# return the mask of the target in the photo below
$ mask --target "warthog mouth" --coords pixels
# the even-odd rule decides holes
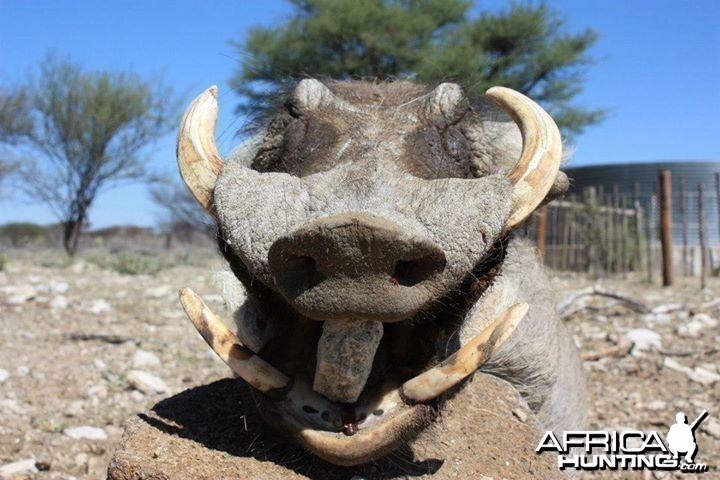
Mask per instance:
[[[366,383],[367,377],[362,382],[361,390],[348,401],[333,400],[318,392],[316,373],[315,385],[305,369],[283,362],[279,363],[281,368],[274,367],[244,345],[207,306],[197,294],[187,288],[180,291],[180,299],[186,314],[209,345],[232,370],[259,393],[256,397],[261,415],[274,426],[287,432],[317,456],[335,464],[350,466],[372,461],[386,455],[427,427],[437,413],[439,397],[475,372],[507,339],[527,312],[529,305],[522,303],[516,304],[502,313],[475,337],[436,365],[419,373],[411,369],[386,371]],[[370,358],[372,364],[380,361],[376,358]],[[316,354],[319,345],[311,354]]]

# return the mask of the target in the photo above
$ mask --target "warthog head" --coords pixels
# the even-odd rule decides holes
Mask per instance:
[[[187,110],[178,135],[178,160],[181,174],[196,199],[218,222],[221,249],[248,292],[252,313],[240,320],[238,339],[189,289],[180,293],[184,308],[205,339],[236,373],[262,394],[257,396],[266,419],[289,432],[316,454],[336,464],[356,464],[379,458],[424,428],[437,412],[438,398],[475,371],[505,340],[528,309],[521,303],[507,310],[476,338],[460,348],[455,334],[473,302],[500,269],[508,234],[555,190],[561,190],[566,179],[559,169],[562,142],[555,124],[543,109],[522,94],[500,86],[490,89],[486,96],[510,115],[515,123],[486,121],[456,84],[444,83],[433,89],[408,83],[322,82],[310,79],[301,81],[252,146],[223,160],[215,147],[214,132],[217,113],[217,92],[215,86],[198,97]]]

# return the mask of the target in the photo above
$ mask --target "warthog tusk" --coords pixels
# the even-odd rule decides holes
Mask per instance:
[[[436,398],[477,370],[508,338],[528,311],[528,303],[518,303],[506,310],[494,321],[479,334],[463,346],[459,350],[436,366],[405,382],[400,388],[403,398],[416,403],[427,402]]]
[[[505,227],[512,228],[517,226],[540,205],[552,187],[557,176],[562,158],[562,140],[558,127],[548,113],[535,102],[521,93],[508,88],[495,86],[486,91],[486,96],[506,112],[515,122],[520,130],[523,142],[521,157],[507,178],[514,184],[513,195],[513,206]]]
[[[217,355],[230,367],[232,371],[257,390],[266,393],[271,393],[287,388],[291,380],[281,372],[263,360],[244,345],[237,336],[230,331],[224,324],[209,308],[197,294],[188,288],[182,288],[179,293],[181,303],[187,315],[203,338]]]

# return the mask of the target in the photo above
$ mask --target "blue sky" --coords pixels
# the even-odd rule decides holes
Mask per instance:
[[[575,153],[570,165],[666,160],[720,160],[718,149],[720,94],[720,3],[715,0],[550,0],[546,3],[567,16],[570,32],[592,27],[601,34],[591,53],[599,62],[588,71],[584,92],[577,99],[577,104],[610,109],[609,118],[575,139]],[[0,0],[0,81],[20,81],[50,50],[66,55],[92,69],[132,69],[145,76],[160,74],[182,94],[185,104],[206,87],[216,83],[221,90],[218,141],[221,151],[228,152],[236,141],[232,135],[243,122],[231,113],[238,100],[226,84],[241,59],[227,40],[242,38],[250,25],[271,23],[289,16],[291,9],[281,0],[247,1],[157,1]],[[117,224],[154,225],[162,213],[153,204],[144,185],[135,185],[104,192],[91,210],[91,223],[96,227]],[[53,222],[51,211],[40,205],[27,205],[12,197],[0,199],[0,223],[11,221]],[[175,168],[173,133],[158,141],[147,153],[153,169],[170,172]],[[485,0],[478,7],[496,9],[507,4],[502,0]]]

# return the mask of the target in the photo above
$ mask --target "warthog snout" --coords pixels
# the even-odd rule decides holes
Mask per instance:
[[[277,240],[269,250],[269,265],[279,291],[301,311],[312,318],[323,320],[350,318],[385,321],[401,320],[415,313],[430,297],[429,292],[434,290],[433,285],[445,268],[446,258],[442,250],[430,240],[407,234],[401,227],[390,221],[365,213],[349,213],[328,217],[312,222]]]

